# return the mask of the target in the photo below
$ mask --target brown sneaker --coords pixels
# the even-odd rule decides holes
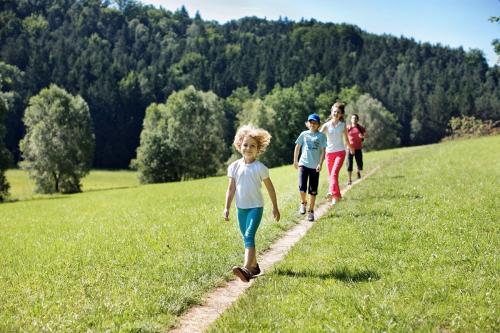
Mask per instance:
[[[253,276],[253,275],[248,269],[244,267],[234,266],[232,269],[232,271],[235,275],[239,277],[241,281],[245,282],[249,282],[249,281]]]

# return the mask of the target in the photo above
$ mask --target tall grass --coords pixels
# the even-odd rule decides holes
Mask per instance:
[[[288,332],[293,331],[316,332],[363,332],[382,331],[411,332],[500,332],[499,262],[500,196],[500,136],[467,141],[452,142],[416,149],[388,163],[372,177],[352,189],[345,198],[310,230],[306,236],[273,271],[257,281],[238,302],[213,325],[212,332]]]

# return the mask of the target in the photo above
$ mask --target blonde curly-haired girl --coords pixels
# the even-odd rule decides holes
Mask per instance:
[[[257,160],[258,155],[264,152],[270,143],[271,135],[266,130],[249,125],[244,125],[238,129],[233,142],[234,146],[243,157],[229,165],[227,174],[229,178],[229,182],[226,194],[225,207],[223,214],[225,220],[229,221],[229,212],[234,195],[236,198],[237,216],[240,230],[243,237],[245,249],[244,265],[242,267],[234,266],[232,270],[235,275],[239,277],[242,281],[247,282],[261,272],[256,259],[255,240],[255,235],[261,221],[263,212],[263,197],[261,191],[261,183],[263,182],[267,190],[273,206],[272,210],[275,220],[279,222],[280,216],[275,189],[269,175],[269,170],[264,164]]]

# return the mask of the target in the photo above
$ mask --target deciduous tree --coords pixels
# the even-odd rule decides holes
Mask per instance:
[[[384,107],[381,102],[375,99],[368,94],[363,94],[353,103],[347,105],[346,110],[346,114],[350,115],[354,114],[358,114],[361,123],[366,129],[366,137],[364,141],[364,147],[368,150],[375,150],[391,148],[399,145],[399,140],[398,135],[399,125],[395,116]]]
[[[23,160],[20,165],[28,171],[30,176],[36,182],[36,192],[51,193],[57,192],[66,193],[80,192],[81,188],[80,180],[89,172],[92,163],[94,148],[94,137],[89,109],[86,102],[79,96],[72,96],[63,89],[55,85],[44,89],[37,95],[31,98],[23,119],[26,129],[26,134],[19,144]]]
[[[191,86],[181,91],[175,92],[170,96],[165,104],[154,104],[148,107],[141,134],[141,142],[137,152],[137,157],[131,164],[139,170],[141,183],[153,183],[205,177],[215,174],[220,168],[222,164],[222,157],[228,148],[224,144],[224,130],[225,126],[224,109],[222,101],[214,93],[198,91]]]
[[[0,75],[0,202],[5,200],[8,194],[9,188],[10,187],[5,176],[5,172],[8,167],[10,159],[10,155],[8,151],[5,146],[4,139],[6,133],[6,129],[4,125],[4,121],[8,110],[8,93],[3,92],[1,91],[2,85],[2,78]]]

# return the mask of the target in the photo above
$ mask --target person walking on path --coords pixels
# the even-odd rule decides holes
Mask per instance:
[[[299,214],[305,214],[307,206],[307,199],[306,190],[309,195],[310,200],[308,214],[308,220],[312,222],[315,219],[314,214],[315,203],[319,182],[319,177],[325,155],[326,140],[326,136],[322,133],[318,131],[320,124],[320,117],[316,114],[309,114],[306,124],[308,130],[301,132],[299,136],[295,141],[296,145],[294,151],[293,163],[295,168],[299,170],[299,190],[301,201],[299,209]],[[300,153],[300,161],[299,158],[299,151]]]
[[[353,156],[356,161],[357,169],[357,178],[360,179],[361,177],[361,172],[363,169],[363,163],[362,146],[366,130],[364,127],[359,124],[359,117],[356,113],[351,116],[351,125],[347,125],[347,129],[349,142],[354,150],[354,153],[348,152],[347,157],[348,185],[352,184],[353,158]]]
[[[320,132],[325,133],[327,138],[326,157],[329,179],[329,190],[327,196],[330,201],[330,205],[334,205],[341,199],[341,195],[338,178],[340,170],[344,162],[346,154],[346,145],[350,151],[353,152],[352,147],[348,140],[347,129],[344,120],[345,107],[344,103],[337,102],[332,106],[330,119],[321,127]]]
[[[233,197],[236,197],[237,217],[241,233],[243,237],[245,250],[244,263],[243,267],[233,266],[232,272],[246,283],[261,272],[256,259],[255,240],[255,235],[262,219],[264,202],[261,190],[261,182],[265,185],[272,203],[272,213],[278,223],[280,216],[275,189],[269,175],[269,170],[264,164],[257,160],[258,155],[264,152],[270,143],[271,135],[266,130],[248,125],[244,125],[238,129],[233,142],[236,149],[241,153],[242,157],[229,165],[227,173],[229,180],[225,201],[225,208],[223,214],[225,220],[229,222],[229,213]]]

